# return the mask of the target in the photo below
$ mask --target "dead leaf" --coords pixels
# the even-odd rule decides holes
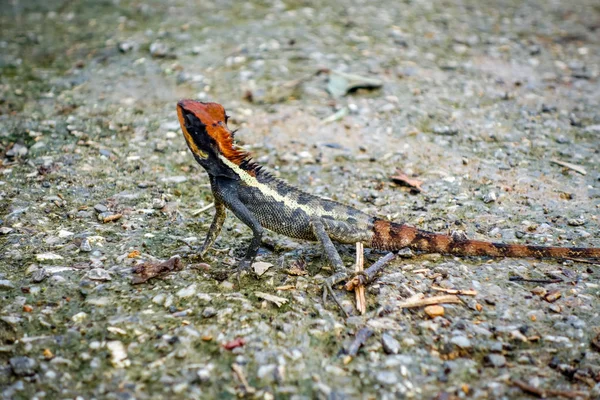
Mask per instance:
[[[420,193],[422,190],[421,186],[423,183],[423,181],[410,177],[399,170],[397,170],[395,175],[393,175],[389,178],[395,183],[401,185],[406,186],[410,188],[411,193]]]
[[[262,276],[267,270],[273,266],[273,264],[266,262],[253,262],[252,267],[257,276]]]
[[[140,284],[160,275],[165,275],[170,272],[181,270],[183,267],[179,257],[173,257],[163,262],[155,262],[149,261],[133,267],[132,271],[135,275],[132,280],[132,284]]]

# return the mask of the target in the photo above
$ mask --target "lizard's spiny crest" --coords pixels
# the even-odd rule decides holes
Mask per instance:
[[[250,157],[248,153],[240,149],[234,145],[233,133],[227,128],[227,120],[228,118],[222,105],[217,103],[203,102],[187,99],[178,102],[177,107],[178,116],[182,130],[192,152],[196,153],[197,147],[192,135],[187,131],[184,112],[191,113],[202,123],[208,136],[214,140],[220,153],[229,160],[237,165],[247,164]]]

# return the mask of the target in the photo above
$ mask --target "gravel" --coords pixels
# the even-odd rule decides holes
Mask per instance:
[[[231,2],[147,1],[34,3],[30,6],[0,5],[0,150],[0,336],[5,368],[0,367],[0,387],[5,398],[206,398],[229,397],[284,398],[520,398],[527,395],[509,383],[517,378],[541,388],[591,393],[600,359],[597,349],[598,274],[594,266],[576,261],[460,258],[404,251],[366,291],[367,314],[355,312],[355,295],[334,286],[336,297],[353,316],[345,321],[330,296],[322,301],[322,281],[333,273],[319,245],[266,232],[257,262],[264,267],[236,278],[232,272],[251,238],[251,231],[230,213],[214,246],[200,259],[197,252],[214,217],[213,199],[205,171],[193,160],[180,131],[174,103],[185,96],[224,103],[238,141],[275,175],[316,194],[352,205],[367,213],[457,237],[537,245],[600,246],[598,158],[600,50],[594,29],[599,14],[594,1],[566,2],[523,1],[409,2]],[[400,309],[397,304],[413,296],[449,295],[450,290],[476,290],[475,296],[460,295],[460,303],[443,304],[443,314],[422,308]],[[144,283],[132,286],[133,268],[179,255],[183,269],[163,273]],[[389,181],[398,171],[423,183],[418,194]],[[342,353],[364,327],[374,332],[352,357]],[[332,97],[327,90],[334,69],[352,78]],[[354,269],[354,245],[339,245],[344,264]],[[384,254],[365,248],[365,268]],[[20,370],[9,360],[23,357],[36,363]],[[512,275],[535,281],[510,281]]]

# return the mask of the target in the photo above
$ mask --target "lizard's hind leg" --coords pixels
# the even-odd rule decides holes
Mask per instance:
[[[315,235],[318,240],[323,246],[327,257],[333,266],[334,270],[334,274],[326,279],[323,297],[324,303],[327,296],[327,290],[347,318],[348,315],[336,298],[331,286],[342,281],[348,277],[348,273],[338,252],[328,234],[322,221],[317,218],[315,218],[310,221]]]

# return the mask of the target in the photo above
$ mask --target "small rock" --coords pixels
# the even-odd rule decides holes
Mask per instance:
[[[167,202],[163,199],[159,198],[154,198],[152,202],[152,208],[155,209],[161,209],[165,207],[166,203]]]
[[[152,302],[158,305],[162,305],[165,301],[166,297],[166,295],[162,293],[160,293],[158,294],[152,298]]]
[[[123,343],[119,341],[110,341],[105,344],[111,354],[111,363],[114,367],[119,368],[123,368],[129,366],[130,362],[127,358],[127,354],[126,349]]]
[[[454,136],[458,134],[459,133],[458,129],[447,126],[435,126],[432,131],[435,134],[446,136]]]
[[[157,41],[155,41],[150,45],[149,49],[150,53],[153,57],[160,58],[164,58],[168,56],[169,56],[169,49],[167,45],[161,42]]]
[[[558,304],[550,304],[548,308],[553,312],[558,314],[562,312],[562,307]]]
[[[497,198],[495,192],[491,191],[483,196],[482,198],[483,202],[487,204],[490,203],[495,202]]]
[[[35,374],[35,370],[37,366],[37,362],[33,359],[28,357],[22,356],[18,356],[16,357],[10,358],[9,362],[14,374],[18,376],[31,376]]]
[[[71,317],[71,320],[74,322],[78,323],[83,321],[88,318],[87,317],[88,315],[84,312],[79,312]]]
[[[539,286],[537,287],[536,287],[531,290],[532,294],[534,294],[538,296],[543,297],[547,294],[547,289]]]
[[[397,383],[398,383],[398,375],[391,371],[382,371],[378,373],[377,372],[376,379],[377,381],[383,384],[389,385],[393,385]]]
[[[461,348],[466,349],[471,347],[472,345],[470,340],[465,336],[459,335],[460,336],[455,336],[451,338],[450,342]]]
[[[444,310],[443,306],[439,305],[431,305],[424,308],[424,312],[431,318],[433,318],[444,315]]]
[[[560,291],[558,290],[550,290],[544,297],[544,298],[547,302],[552,303],[556,301],[562,296]]]
[[[385,333],[382,336],[382,342],[383,350],[388,354],[398,354],[400,350],[400,343],[393,337],[389,334]]]
[[[181,298],[185,298],[193,296],[196,293],[197,289],[197,284],[193,284],[189,286],[180,290],[176,293],[176,296]]]
[[[129,42],[120,42],[118,46],[119,51],[123,53],[126,53],[133,49],[134,46]]]
[[[600,124],[596,125],[591,125],[586,127],[585,130],[587,132],[595,132],[600,133]]]
[[[581,226],[585,224],[585,220],[582,218],[572,218],[574,219],[569,219],[567,222],[568,225],[573,226]]]
[[[48,277],[48,273],[45,268],[40,268],[33,272],[31,280],[35,283],[39,283],[41,282]]]
[[[57,254],[53,253],[41,253],[36,255],[36,259],[39,261],[50,261],[61,260],[64,258],[63,257]]]
[[[15,144],[14,144],[12,148],[8,150],[5,154],[7,158],[22,157],[26,155],[27,155],[28,151],[27,147],[21,144],[17,143]]]
[[[182,183],[187,181],[187,177],[182,175],[183,176],[177,176],[165,177],[161,178],[161,181],[167,183]]]
[[[102,268],[92,268],[86,275],[86,277],[92,280],[101,281],[109,281],[112,279],[110,275],[110,272]]]
[[[0,230],[0,234],[6,235],[7,234],[11,233],[13,230],[13,228],[7,227],[1,227]]]
[[[202,312],[202,316],[205,318],[210,318],[216,315],[217,313],[216,309],[213,307],[206,307]]]
[[[3,279],[1,280],[0,281],[0,289],[12,289],[15,287],[13,283],[9,280]]]
[[[95,212],[102,213],[107,212],[108,210],[107,206],[106,206],[102,204],[98,204],[94,205]]]
[[[91,252],[92,250],[92,248],[88,239],[86,238],[84,239],[83,239],[80,245],[80,251],[85,252]]]
[[[505,366],[506,364],[506,360],[504,356],[500,354],[487,354],[485,358],[485,362],[486,364],[495,368],[500,368]]]

